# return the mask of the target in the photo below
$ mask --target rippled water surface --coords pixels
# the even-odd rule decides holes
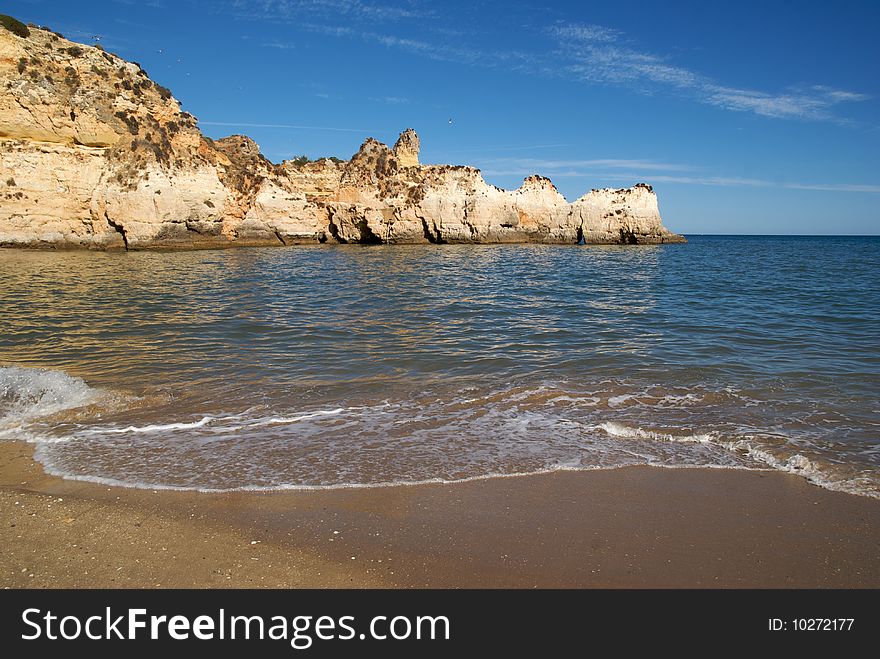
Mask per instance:
[[[218,489],[370,485],[464,479],[562,469],[607,468],[631,464],[784,469],[827,487],[880,497],[880,238],[693,237],[690,244],[646,247],[484,246],[339,246],[168,253],[108,253],[0,251],[0,438],[32,440],[45,470],[66,477],[139,486]]]

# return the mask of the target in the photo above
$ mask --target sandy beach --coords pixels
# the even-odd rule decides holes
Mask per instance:
[[[31,446],[20,442],[0,445],[0,513],[4,542],[0,575],[2,587],[523,587],[880,587],[880,501],[821,489],[797,477],[780,473],[706,469],[627,468],[391,488],[216,494],[125,489],[64,480],[45,475],[31,457]]]

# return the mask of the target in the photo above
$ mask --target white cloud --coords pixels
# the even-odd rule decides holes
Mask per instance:
[[[566,143],[549,143],[551,144],[520,145],[494,146],[490,145],[477,148],[461,149],[456,149],[455,153],[492,153],[514,151],[537,150],[559,148],[571,146]],[[489,160],[484,158],[483,163]]]
[[[745,187],[774,188],[794,190],[854,193],[869,193],[880,194],[880,185],[845,183],[814,183],[780,182],[762,179],[740,177],[656,175],[652,174],[647,177],[650,183],[664,183],[721,187]],[[600,177],[604,180],[614,180],[630,181],[645,178],[644,173],[628,172]]]
[[[397,96],[381,96],[379,97],[371,97],[368,99],[374,102],[382,103],[390,105],[401,105],[410,103],[410,99],[405,97]]]
[[[691,170],[692,166],[639,159],[547,159],[525,158],[486,158],[480,162],[498,165],[508,165],[523,171],[538,169],[545,171],[576,168],[597,169],[612,169],[629,168],[653,171],[684,171]]]
[[[694,87],[700,82],[698,76],[687,69],[669,64],[661,57],[625,46],[623,32],[598,25],[573,25],[553,26],[547,31],[557,39],[559,48],[557,54],[569,62],[565,69],[584,81],[613,83],[648,82],[670,84],[677,87]]]
[[[754,90],[730,88],[712,85],[706,85],[703,90],[707,94],[703,102],[731,110],[753,112],[758,115],[775,118],[791,118],[813,120],[831,120],[835,118],[832,111],[835,106],[841,103],[867,100],[866,95],[818,86],[811,87],[809,92],[799,92],[795,90],[789,93],[774,95]]]
[[[711,176],[681,176],[659,175],[651,175],[652,182],[660,182],[707,186],[734,187],[744,186],[751,187],[771,187],[773,184],[771,182],[759,179],[739,177]]]
[[[789,182],[746,177],[709,175],[699,172],[697,167],[685,164],[661,162],[645,159],[593,159],[589,160],[521,158],[484,158],[478,160],[484,176],[527,176],[538,173],[553,179],[564,178],[582,178],[607,181],[631,183],[635,181],[643,181],[654,184],[661,183],[721,187],[745,187],[856,193],[880,193],[880,185],[848,183],[811,183]]]
[[[549,29],[552,33],[560,37],[577,39],[585,42],[606,43],[617,41],[622,37],[623,33],[615,29],[597,25],[589,24],[571,24],[567,25],[557,25]]]
[[[376,130],[341,127],[313,126],[286,124],[258,123],[240,122],[232,122],[226,121],[222,122],[214,121],[203,121],[199,120],[199,125],[210,126],[246,128],[290,129],[305,130],[316,130],[363,133],[373,133],[380,132]]]
[[[870,98],[863,93],[820,85],[771,91],[728,85],[708,75],[677,63],[670,56],[642,50],[623,31],[607,26],[583,23],[559,23],[544,29],[554,45],[546,50],[484,49],[474,47],[460,34],[432,25],[430,34],[434,37],[412,36],[415,32],[393,33],[375,27],[410,19],[436,18],[435,8],[416,0],[400,5],[354,0],[264,0],[258,3],[232,0],[224,6],[234,8],[242,17],[287,22],[299,29],[340,38],[351,38],[379,44],[430,59],[479,66],[522,70],[535,75],[560,77],[591,83],[625,86],[641,93],[667,93],[686,97],[700,103],[727,110],[772,118],[851,123],[837,115],[839,105],[864,101]],[[285,48],[284,42],[269,42],[266,47]]]
[[[823,184],[812,184],[790,183],[782,186],[789,189],[808,190],[846,192],[880,193],[880,185],[853,184],[849,183]]]
[[[838,104],[862,101],[870,98],[864,94],[817,85],[804,89],[790,89],[783,92],[772,93],[760,90],[725,86],[707,76],[687,68],[669,63],[667,58],[629,46],[622,32],[600,26],[575,24],[551,27],[548,32],[557,40],[557,53],[566,63],[563,70],[583,81],[627,85],[644,92],[666,89],[675,93],[684,93],[699,102],[733,111],[748,112],[767,117],[789,119],[843,121],[837,118],[833,111]]]
[[[356,0],[262,0],[256,3],[252,0],[232,0],[229,5],[246,17],[267,20],[281,20],[292,21],[308,16],[333,17],[348,17],[356,20],[389,21],[426,17],[432,14],[431,10],[416,3],[405,6]]]
[[[389,47],[397,48],[435,60],[453,62],[473,65],[492,66],[505,59],[513,59],[517,57],[525,57],[525,54],[494,52],[487,52],[463,46],[458,46],[447,43],[430,43],[425,41],[388,35],[365,32],[360,35],[367,41],[374,41]]]

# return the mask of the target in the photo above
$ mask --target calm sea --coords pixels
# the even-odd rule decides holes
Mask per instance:
[[[0,251],[0,438],[32,441],[45,471],[69,478],[141,487],[215,490],[355,486],[457,480],[558,470],[609,468],[627,465],[785,470],[829,488],[880,498],[880,238],[690,237],[690,244],[644,247],[490,246],[303,247],[167,253],[111,253]]]

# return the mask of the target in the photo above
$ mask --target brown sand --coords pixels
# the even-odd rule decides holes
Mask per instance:
[[[821,489],[795,476],[780,473],[693,469],[632,468],[485,480],[459,484],[349,490],[215,494],[133,490],[66,481],[45,475],[32,460],[28,444],[0,444],[0,526],[3,530],[0,585],[7,587],[810,587],[880,587],[880,501]]]

